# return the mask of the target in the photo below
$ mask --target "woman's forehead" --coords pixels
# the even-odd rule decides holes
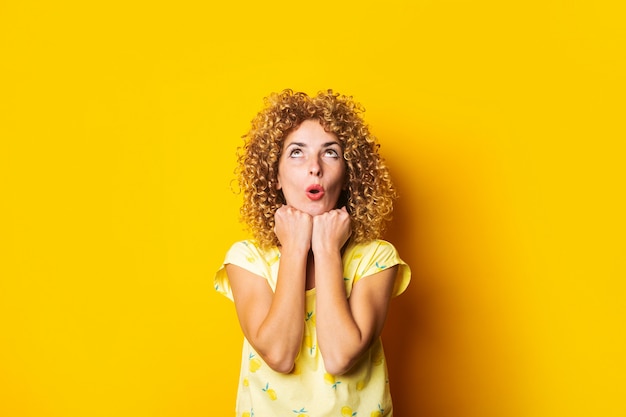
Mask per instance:
[[[286,134],[283,143],[283,148],[288,146],[293,143],[297,143],[303,146],[329,146],[333,144],[341,145],[341,142],[335,134],[326,130],[319,121],[311,119],[312,120],[306,120],[297,127]]]

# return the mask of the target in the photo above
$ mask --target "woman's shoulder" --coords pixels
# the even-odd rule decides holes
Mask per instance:
[[[229,298],[233,301],[233,296],[232,291],[226,270],[226,265],[231,264],[239,267],[251,272],[268,280],[273,289],[274,287],[274,271],[276,268],[276,263],[280,257],[280,253],[277,248],[262,249],[254,240],[242,240],[232,244],[214,278],[214,285],[216,290]]]
[[[253,239],[243,239],[245,240],[236,241],[231,245],[231,249],[246,250],[262,252],[271,252],[278,251],[277,247],[273,246],[266,248],[262,247],[259,242]]]
[[[256,261],[264,261],[267,263],[271,263],[280,257],[280,250],[276,247],[263,248],[254,239],[248,239],[234,242],[231,246],[227,253],[227,258],[245,258],[248,262],[253,263]]]
[[[377,239],[366,242],[356,243],[349,243],[344,251],[343,258],[344,265],[349,265],[356,266],[356,275],[358,276],[370,274],[375,272],[392,266],[402,262],[395,247],[389,242],[381,239]]]
[[[257,251],[259,247],[259,245],[255,243],[255,241],[251,239],[248,239],[244,240],[236,241],[230,245],[229,251]]]
[[[409,266],[401,259],[399,254],[394,245],[387,241],[379,239],[363,243],[349,245],[344,255],[345,264],[347,268],[346,276],[354,276],[354,283],[358,282],[361,278],[375,274],[391,267],[398,266],[398,270],[392,294],[394,296],[401,294],[407,287],[411,278],[411,271]]]
[[[346,255],[350,254],[354,256],[358,256],[373,255],[377,253],[390,253],[397,254],[397,251],[393,244],[385,240],[379,239],[375,239],[370,241],[356,243],[351,241],[347,246],[345,251]]]

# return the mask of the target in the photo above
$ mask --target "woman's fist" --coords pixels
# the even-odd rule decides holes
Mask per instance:
[[[311,246],[311,241],[313,225],[313,218],[308,214],[285,204],[279,208],[275,214],[275,224],[274,231],[282,247],[287,247],[291,249],[308,251]]]
[[[314,254],[319,251],[334,250],[340,250],[351,235],[351,219],[345,207],[339,209],[335,209],[317,216],[313,217],[313,228],[311,244]]]

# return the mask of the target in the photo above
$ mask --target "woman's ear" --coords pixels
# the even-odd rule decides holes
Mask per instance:
[[[282,188],[280,181],[280,176],[277,176],[277,178],[275,186],[276,190],[281,190]]]

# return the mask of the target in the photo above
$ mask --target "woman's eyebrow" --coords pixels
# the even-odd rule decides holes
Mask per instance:
[[[341,144],[337,141],[331,141],[323,144],[323,147],[329,147],[335,145],[341,147]]]
[[[306,147],[307,145],[305,143],[297,142],[291,142],[286,145],[286,147],[295,146],[302,147]]]
[[[296,146],[299,147],[305,147],[309,146],[305,143],[299,142],[291,142],[286,145],[286,147]],[[335,145],[341,147],[341,144],[337,141],[331,141],[322,144],[322,147],[329,147]]]

